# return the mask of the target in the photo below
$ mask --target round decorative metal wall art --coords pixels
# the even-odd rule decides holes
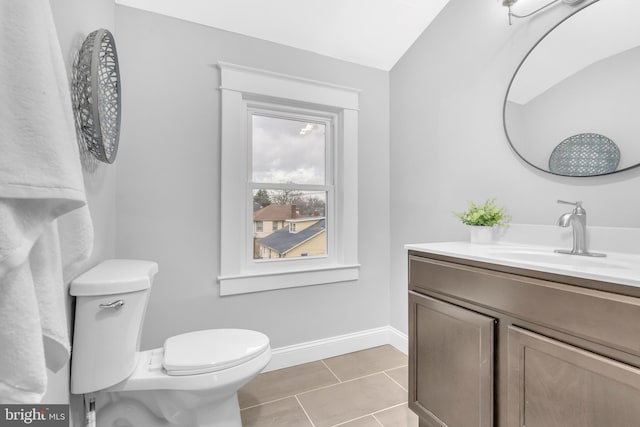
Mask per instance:
[[[118,59],[114,37],[111,32],[105,29],[99,29],[89,34],[82,44],[75,62],[72,79],[72,99],[76,122],[80,136],[89,152],[102,162],[111,163],[115,161],[118,148],[121,116],[121,95]]]

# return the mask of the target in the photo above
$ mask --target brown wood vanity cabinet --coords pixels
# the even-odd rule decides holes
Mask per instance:
[[[637,288],[491,264],[409,250],[409,407],[420,416],[420,427],[640,427],[640,293]]]

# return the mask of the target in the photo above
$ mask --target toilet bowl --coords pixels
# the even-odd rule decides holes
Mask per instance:
[[[260,332],[240,329],[211,329],[185,333],[168,338],[161,348],[139,351],[140,332],[150,288],[157,269],[157,264],[149,261],[123,260],[108,260],[85,273],[72,282],[70,292],[77,297],[71,372],[71,393],[97,395],[97,427],[156,426],[204,427],[237,427],[241,425],[237,391],[257,375],[270,362],[271,352],[268,337]]]

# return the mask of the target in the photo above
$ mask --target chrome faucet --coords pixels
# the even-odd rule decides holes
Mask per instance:
[[[587,250],[586,233],[586,212],[582,206],[582,201],[573,202],[569,202],[562,200],[557,200],[558,203],[571,205],[576,207],[571,211],[573,212],[563,214],[558,221],[558,225],[562,227],[567,227],[571,224],[573,231],[573,246],[571,250],[564,250],[558,249],[554,252],[566,254],[587,256],[602,257],[607,255],[600,253],[592,253]]]

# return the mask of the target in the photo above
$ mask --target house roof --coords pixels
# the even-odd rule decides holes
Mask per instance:
[[[282,221],[293,218],[297,217],[295,205],[285,205],[271,204],[254,212],[254,221],[276,221],[274,220]]]
[[[297,233],[290,233],[288,228],[281,229],[263,238],[257,240],[257,243],[274,250],[281,254],[284,254],[325,230],[325,219],[323,218],[316,223]]]

